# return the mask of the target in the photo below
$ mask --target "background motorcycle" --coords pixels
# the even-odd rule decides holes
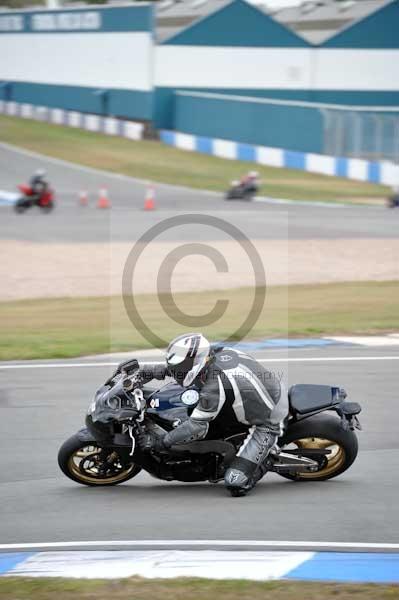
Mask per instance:
[[[258,185],[253,182],[248,182],[231,181],[231,188],[227,192],[225,198],[227,200],[232,200],[236,199],[248,201],[251,201],[255,196],[258,191]]]
[[[386,204],[388,208],[399,208],[399,194],[394,194],[396,195],[393,195],[387,199]]]
[[[245,439],[247,432],[241,425],[222,432],[212,421],[206,440],[171,447],[167,452],[144,452],[135,441],[142,428],[162,435],[177,426],[191,414],[199,399],[198,391],[194,388],[185,390],[175,383],[166,384],[159,390],[143,389],[137,376],[138,361],[132,361],[133,372],[123,372],[98,390],[86,416],[87,428],[82,429],[64,442],[59,451],[58,462],[63,473],[75,482],[91,486],[106,486],[118,484],[133,478],[143,469],[156,478],[169,481],[176,480],[185,482],[208,481],[215,483],[223,479],[226,468]],[[267,460],[268,469],[286,478],[298,481],[319,481],[333,478],[347,470],[355,460],[358,450],[358,444],[354,429],[361,429],[356,415],[362,410],[357,403],[345,401],[346,393],[341,388],[318,385],[295,385],[290,388],[290,413],[285,435],[278,440],[278,447],[272,450]]]
[[[14,206],[14,210],[18,213],[22,213],[24,212],[33,206],[37,206],[44,212],[50,212],[54,207],[54,192],[50,189],[48,189],[38,198],[36,194],[28,184],[19,184],[18,189],[24,194],[19,198],[18,198]]]

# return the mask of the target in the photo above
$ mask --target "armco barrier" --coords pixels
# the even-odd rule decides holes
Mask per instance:
[[[143,139],[144,125],[141,123],[96,115],[64,110],[60,109],[21,103],[0,101],[0,114],[42,121],[64,126],[69,127],[79,128],[94,132],[100,132],[109,135],[115,135],[135,140]]]
[[[250,145],[226,140],[202,137],[178,132],[162,130],[159,136],[164,143],[184,150],[195,151],[229,159],[248,161],[269,166],[303,170],[309,172],[333,176],[343,177],[355,180],[383,184],[390,186],[399,186],[399,165],[387,161],[375,162],[349,158],[328,156],[319,154],[295,152],[278,148]]]

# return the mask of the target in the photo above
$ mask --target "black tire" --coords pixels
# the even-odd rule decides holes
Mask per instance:
[[[29,206],[26,202],[18,199],[14,205],[14,210],[17,214],[21,214],[26,211],[29,207]]]
[[[132,462],[129,466],[122,467],[118,472],[113,475],[112,474],[100,476],[83,468],[84,463],[88,460],[88,457],[96,457],[98,454],[98,449],[102,449],[101,443],[96,441],[83,441],[79,435],[75,434],[63,443],[58,453],[58,464],[63,473],[72,480],[83,485],[91,486],[95,487],[116,485],[124,482],[136,476],[142,469]],[[76,457],[76,453],[92,447],[94,451],[86,453],[86,460],[83,456],[79,466],[73,461]],[[110,453],[113,451],[117,452],[116,449],[109,448]]]
[[[254,193],[252,192],[246,192],[244,195],[243,200],[248,201],[252,201],[254,197]]]
[[[302,443],[296,446],[299,447],[314,447],[334,447],[333,454],[327,456],[327,464],[321,467],[319,471],[312,473],[290,472],[292,473],[279,473],[282,477],[296,481],[322,481],[334,478],[346,471],[352,464],[356,458],[358,453],[358,443],[357,438],[354,432],[350,430],[348,431],[343,429],[339,418],[323,413],[325,414],[315,416],[290,426],[287,432],[279,441],[279,445],[282,450],[288,445],[300,440],[309,440],[308,446]],[[330,440],[333,444],[329,446],[325,445],[318,446],[317,440],[326,442]]]

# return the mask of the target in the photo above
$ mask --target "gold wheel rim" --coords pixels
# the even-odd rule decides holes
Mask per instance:
[[[68,466],[71,473],[78,479],[83,482],[98,485],[116,483],[126,478],[126,476],[130,474],[134,467],[133,463],[127,468],[122,470],[115,475],[109,476],[100,476],[96,474],[96,466],[94,458],[102,449],[97,446],[83,446],[75,451],[68,459]],[[79,468],[82,461],[89,462],[88,466],[83,469]]]
[[[296,440],[289,443],[295,445],[300,449],[329,449],[330,453],[326,456],[327,462],[323,468],[315,472],[301,472],[297,473],[298,477],[302,479],[317,479],[331,475],[340,469],[344,464],[346,456],[345,449],[336,442],[328,439],[315,437],[309,437]]]

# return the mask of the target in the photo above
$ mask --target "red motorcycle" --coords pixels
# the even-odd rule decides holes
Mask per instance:
[[[33,206],[38,206],[43,212],[47,213],[54,209],[54,191],[47,187],[39,196],[28,184],[19,184],[18,188],[22,193],[21,197],[17,199],[14,208],[17,213],[22,213],[24,212]]]

